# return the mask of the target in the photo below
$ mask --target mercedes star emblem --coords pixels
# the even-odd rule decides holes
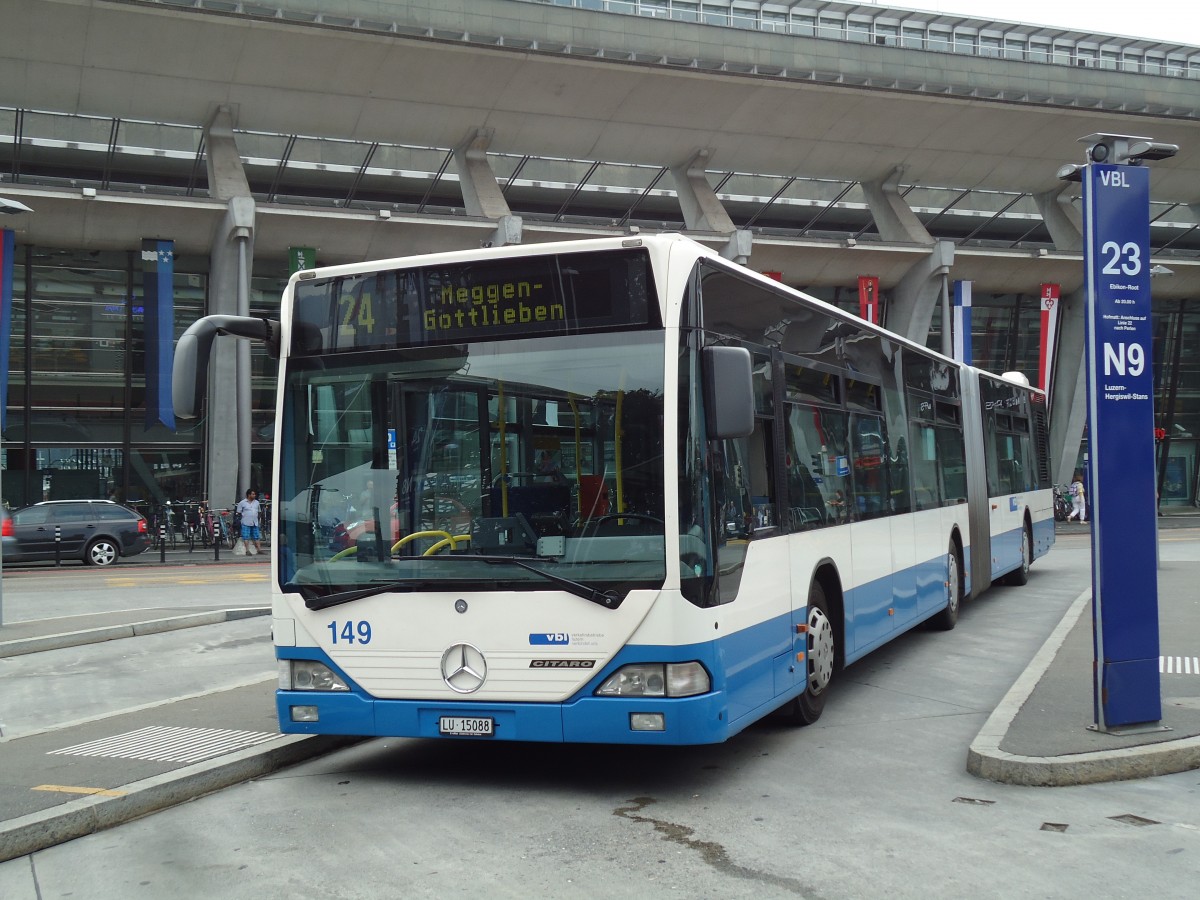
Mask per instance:
[[[469,643],[458,643],[450,647],[444,652],[441,662],[441,671],[445,684],[458,694],[469,694],[478,690],[486,680],[487,672],[486,659],[479,649]]]

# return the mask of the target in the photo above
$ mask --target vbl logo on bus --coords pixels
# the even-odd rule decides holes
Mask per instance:
[[[535,633],[529,635],[529,641],[530,645],[568,645],[570,642],[569,635],[565,633]]]

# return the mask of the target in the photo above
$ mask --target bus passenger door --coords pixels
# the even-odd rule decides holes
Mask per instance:
[[[854,523],[851,527],[855,589],[853,650],[859,650],[874,645],[887,638],[895,626],[898,600],[911,592],[911,584],[906,588],[903,574],[904,564],[913,553],[912,525],[906,518],[889,515],[893,502],[888,474],[888,457],[883,420],[877,416],[857,414],[851,420],[851,458],[853,462],[853,485]]]

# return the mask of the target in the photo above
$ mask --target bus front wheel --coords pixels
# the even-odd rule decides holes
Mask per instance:
[[[822,713],[834,673],[836,657],[836,642],[834,626],[829,614],[829,608],[823,588],[815,581],[810,589],[807,619],[807,636],[805,660],[806,687],[804,692],[784,706],[780,711],[781,717],[795,725],[808,725],[816,722]]]

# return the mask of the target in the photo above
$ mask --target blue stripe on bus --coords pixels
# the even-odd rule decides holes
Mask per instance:
[[[312,733],[437,738],[440,716],[482,716],[496,720],[496,739],[538,742],[609,742],[668,745],[722,742],[803,690],[806,666],[795,660],[795,651],[805,649],[805,637],[796,635],[795,624],[805,621],[805,607],[708,642],[680,646],[627,645],[571,699],[562,703],[514,703],[461,700],[375,700],[355,685],[319,648],[277,647],[279,659],[312,659],[328,664],[352,687],[350,692],[277,691],[276,700],[281,730],[286,733]],[[852,589],[845,600],[849,611],[869,596],[868,606],[875,607],[894,579],[906,586],[901,598],[869,615],[881,619],[865,644],[845,648],[846,661],[850,663],[944,608],[944,557],[939,556],[894,576]],[[712,692],[691,698],[595,697],[594,690],[622,665],[643,662],[681,662],[699,659],[714,677]],[[630,713],[662,713],[666,724],[664,732],[634,732],[630,726]],[[320,722],[291,722],[291,706],[316,706]],[[868,617],[862,614],[847,624],[847,631],[867,627]]]

